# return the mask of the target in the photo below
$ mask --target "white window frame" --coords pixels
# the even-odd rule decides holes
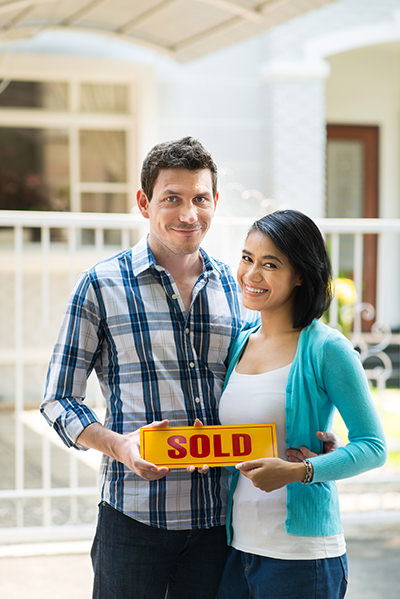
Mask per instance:
[[[87,192],[126,193],[130,208],[136,207],[136,192],[140,184],[140,167],[143,157],[156,142],[156,90],[154,72],[149,64],[134,63],[130,61],[118,61],[101,58],[96,59],[76,56],[20,54],[9,54],[6,61],[0,63],[0,80],[9,81],[67,82],[69,86],[69,108],[65,111],[53,111],[44,109],[14,108],[0,108],[0,127],[53,128],[67,130],[69,139],[70,181],[70,211],[81,212],[81,194]],[[86,183],[80,181],[80,160],[79,133],[80,129],[113,130],[123,130],[126,134],[126,151],[127,179],[126,183]],[[127,114],[93,113],[79,111],[79,87],[82,83],[109,84],[121,84],[128,87],[130,104]]]

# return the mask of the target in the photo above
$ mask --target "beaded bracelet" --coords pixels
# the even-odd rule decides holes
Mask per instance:
[[[313,478],[313,468],[311,462],[308,461],[310,460],[303,460],[303,464],[304,464],[306,468],[306,472],[304,480],[301,482],[305,485],[311,483]]]

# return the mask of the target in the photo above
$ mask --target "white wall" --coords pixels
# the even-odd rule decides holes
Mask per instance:
[[[185,65],[172,65],[167,69],[159,69],[159,107],[160,139],[171,139],[185,135],[192,135],[200,139],[212,154],[220,169],[231,169],[234,173],[235,179],[247,187],[261,189],[263,180],[262,169],[263,159],[262,152],[263,130],[261,84],[258,71],[261,61],[259,40],[252,40]]]

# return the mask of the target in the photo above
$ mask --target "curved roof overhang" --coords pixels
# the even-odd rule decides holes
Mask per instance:
[[[312,10],[317,9],[335,0],[270,0],[262,2],[255,0],[65,0],[0,0],[0,44],[33,37],[44,31],[64,31],[69,30],[96,33],[147,46],[180,62],[189,61],[246,39]]]

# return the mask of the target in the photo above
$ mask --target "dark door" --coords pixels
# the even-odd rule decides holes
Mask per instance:
[[[338,125],[328,124],[327,129],[327,198],[326,213],[329,218],[378,218],[378,165],[379,129],[375,126],[345,125]],[[376,305],[377,240],[377,235],[364,235],[363,294],[362,301]],[[352,278],[353,236],[342,236],[341,245],[340,265],[341,275]]]

